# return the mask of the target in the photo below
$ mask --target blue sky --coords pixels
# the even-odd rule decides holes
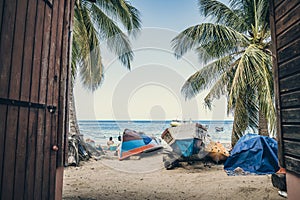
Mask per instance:
[[[211,120],[216,120],[233,119],[227,116],[226,109],[226,102],[225,98],[215,101],[214,106],[212,111],[205,109],[203,100],[208,91],[204,91],[191,100],[186,101],[180,91],[181,88],[187,78],[201,68],[203,64],[193,52],[189,52],[180,59],[175,58],[171,45],[171,40],[180,32],[191,26],[204,22],[198,11],[197,0],[131,0],[132,4],[140,11],[143,27],[142,31],[136,39],[132,39],[132,48],[135,55],[130,72],[116,60],[116,56],[107,51],[105,46],[101,46],[102,52],[103,62],[105,66],[105,78],[100,88],[93,93],[84,90],[81,86],[80,81],[77,80],[74,91],[76,102],[77,115],[79,119],[102,119],[125,120],[137,120],[141,119],[154,120],[176,119]]]

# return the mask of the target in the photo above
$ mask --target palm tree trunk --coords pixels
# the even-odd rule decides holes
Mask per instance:
[[[69,116],[70,130],[69,134],[72,135],[80,135],[80,132],[77,119],[76,112],[75,101],[73,89],[73,83],[72,86],[71,90],[69,94],[70,94],[69,111]]]
[[[259,114],[259,124],[258,131],[259,135],[268,136],[269,136],[268,129],[268,123],[266,118],[263,112],[260,109]]]

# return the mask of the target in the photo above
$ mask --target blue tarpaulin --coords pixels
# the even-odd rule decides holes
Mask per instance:
[[[239,139],[239,140],[232,150],[230,155],[226,161],[224,165],[224,169],[229,173],[233,171],[238,167],[242,168],[246,172],[258,174],[273,174],[279,170],[277,152],[278,148],[277,141],[274,139],[266,136],[262,136],[255,134],[247,134]]]

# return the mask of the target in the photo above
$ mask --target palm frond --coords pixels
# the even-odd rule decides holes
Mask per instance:
[[[182,87],[181,92],[185,97],[186,99],[190,99],[194,97],[201,91],[208,88],[218,80],[221,75],[228,70],[228,69],[233,58],[231,54],[227,56],[219,59],[205,66],[201,69],[188,78],[188,79],[184,84]]]
[[[243,18],[241,18],[238,14],[240,13],[236,10],[234,10],[229,7],[225,4],[219,1],[215,0],[198,0],[199,9],[201,14],[206,17],[210,17],[215,20],[215,23],[225,25],[235,29],[236,30],[243,30],[245,26],[247,26]]]
[[[212,55],[211,59],[215,59],[217,55],[223,55],[229,49],[236,49],[238,44],[244,44],[248,43],[248,39],[244,35],[233,29],[224,25],[208,23],[205,23],[188,28],[182,32],[171,41],[176,56],[179,58],[188,51],[197,48],[199,49],[203,48],[208,53],[205,55]],[[205,59],[209,60],[206,56]],[[215,42],[217,45],[213,45]]]
[[[116,54],[123,65],[130,69],[130,62],[132,61],[133,57],[133,53],[132,51],[130,42],[128,38],[117,25],[117,24],[108,17],[97,5],[93,4],[91,7],[90,12],[92,12],[94,21],[96,22],[98,30],[99,30],[100,34],[102,37],[102,39],[106,39],[108,49],[115,53]]]
[[[229,79],[228,75],[225,71],[221,76],[216,82],[210,90],[209,92],[204,99],[205,104],[210,110],[212,107],[212,103],[214,99],[219,99],[219,98],[227,93],[227,87]]]
[[[103,12],[109,16],[111,16],[112,20],[120,22],[128,32],[130,36],[131,35],[136,36],[136,35],[139,31],[141,27],[140,12],[128,2],[124,0],[97,0],[96,4]]]
[[[98,34],[94,26],[89,10],[85,7],[82,7],[75,10],[74,31],[74,38],[73,42],[74,46],[79,50],[77,54],[81,54],[77,56],[76,65],[79,67],[80,71],[79,75],[84,87],[90,90],[94,91],[100,85],[103,78],[103,65],[101,61],[100,46],[99,38],[97,36]]]

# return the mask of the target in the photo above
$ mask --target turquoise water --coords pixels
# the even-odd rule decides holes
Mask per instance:
[[[84,135],[84,139],[89,138],[93,140],[98,144],[105,145],[109,137],[113,137],[114,141],[117,141],[117,137],[123,133],[124,129],[131,129],[137,131],[146,133],[148,135],[153,136],[160,137],[163,132],[166,128],[170,127],[170,120],[162,121],[121,121],[105,120],[107,121],[101,120],[80,120],[79,123],[80,132]],[[211,137],[214,141],[218,141],[222,143],[230,143],[231,139],[231,134],[233,122],[231,121],[192,121],[197,122],[203,125],[208,125],[208,132]],[[215,129],[215,127],[223,127],[225,131],[217,132]]]

